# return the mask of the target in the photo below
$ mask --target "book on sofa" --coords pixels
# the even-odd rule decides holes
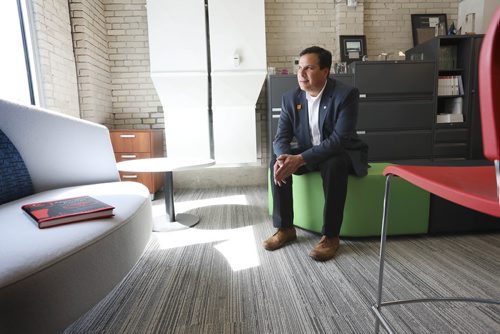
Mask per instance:
[[[77,197],[51,201],[26,204],[21,207],[31,218],[33,218],[40,228],[45,228],[65,224],[100,218],[104,218],[113,216],[114,207],[109,205],[89,196],[80,196]]]

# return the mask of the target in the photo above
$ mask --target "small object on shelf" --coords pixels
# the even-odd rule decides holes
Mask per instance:
[[[378,57],[379,60],[388,60],[388,58],[390,54],[388,53],[383,52],[379,54]]]
[[[335,63],[335,74],[343,74],[347,73],[347,63],[345,62],[337,62],[339,63]]]
[[[438,76],[438,96],[456,96],[463,95],[464,93],[462,78],[459,74],[454,76]]]
[[[448,30],[448,35],[456,35],[457,33],[456,27],[455,26],[453,21]]]
[[[299,58],[297,57],[295,58],[294,59],[292,64],[293,66],[293,74],[297,74],[298,73],[299,65]]]
[[[414,53],[409,55],[409,60],[405,52],[405,58],[406,56],[407,60],[416,61],[421,60],[419,61],[423,61],[424,59],[424,54],[422,53]]]
[[[462,123],[464,122],[463,115],[464,114],[437,114],[436,122],[439,123]]]
[[[89,196],[81,196],[77,197],[43,202],[32,203],[24,205],[20,208],[24,211],[37,223],[39,228],[45,228],[65,224],[100,218],[105,218],[113,216],[114,207],[109,205]]]

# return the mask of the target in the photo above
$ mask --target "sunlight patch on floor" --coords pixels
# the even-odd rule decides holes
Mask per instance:
[[[195,228],[184,228],[167,232],[162,232],[154,233],[154,237],[158,240],[161,249],[170,249],[208,243],[216,243],[213,247],[224,256],[233,270],[236,271],[258,266],[260,265],[254,233],[252,226],[233,229],[217,230],[206,230]],[[250,205],[246,195],[234,195],[230,196],[224,196],[205,199],[181,201],[175,201],[175,209],[176,213],[184,212],[198,208],[219,205]],[[153,217],[161,219],[165,216],[165,204],[163,200],[158,200],[153,202]]]
[[[252,226],[246,227],[234,230],[233,237],[214,246],[227,260],[233,271],[237,271],[259,266],[260,262],[258,255],[254,232]]]
[[[195,228],[181,230],[177,231],[154,233],[154,236],[157,240],[162,250],[201,244],[220,242],[213,246],[226,258],[233,271],[236,271],[255,267],[260,265],[254,232],[252,226],[242,227],[243,228],[220,230],[203,230]]]
[[[206,199],[202,199],[185,201],[175,201],[175,208],[177,212],[185,212],[196,208],[212,206],[219,205],[249,205],[248,199],[247,199],[246,195],[234,195],[230,196],[224,196]]]

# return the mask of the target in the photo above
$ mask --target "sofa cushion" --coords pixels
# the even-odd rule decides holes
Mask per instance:
[[[24,197],[33,194],[33,187],[31,178],[20,154],[14,145],[4,133],[0,129],[0,205],[4,203]]]
[[[151,217],[146,216],[151,214],[151,204],[149,192],[146,187],[141,184],[133,182],[111,182],[105,183],[56,189],[38,193],[4,204],[0,211],[0,291],[5,286],[32,276],[72,256],[134,220],[140,218],[141,224],[151,225]],[[25,204],[80,196],[88,195],[115,207],[114,216],[110,218],[103,218],[63,225],[47,229],[39,229],[37,225],[21,208]],[[151,233],[152,226],[144,228]]]
[[[148,190],[144,185],[133,182],[111,182],[105,183],[55,189],[38,193],[4,204],[0,208],[0,333],[62,333],[64,329],[98,302],[123,278],[136,262],[142,253],[150,237],[152,228],[152,215],[150,195]],[[28,203],[73,197],[89,195],[116,207],[114,217],[97,219],[58,226],[48,229],[39,229],[32,219],[21,210],[21,206]]]

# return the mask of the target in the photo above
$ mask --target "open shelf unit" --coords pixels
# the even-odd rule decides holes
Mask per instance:
[[[436,102],[433,147],[433,160],[448,159],[482,159],[481,134],[480,129],[477,76],[477,68],[480,46],[484,35],[462,36],[438,36],[406,51],[406,59],[411,60],[428,60],[435,61]]]

